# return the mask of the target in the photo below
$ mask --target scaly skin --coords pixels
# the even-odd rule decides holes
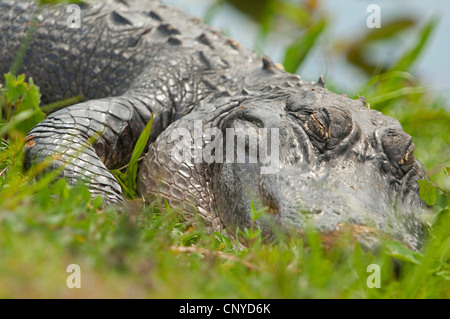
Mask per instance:
[[[43,8],[38,14],[38,23],[26,53],[21,71],[34,78],[46,103],[83,93],[86,101],[52,113],[28,134],[26,150],[26,167],[51,155],[55,159],[53,167],[65,164],[63,174],[71,182],[84,179],[94,195],[102,195],[107,203],[117,203],[123,200],[120,186],[108,170],[127,163],[137,140],[151,114],[155,115],[150,141],[151,145],[139,171],[138,187],[142,196],[161,195],[173,206],[180,205],[188,218],[197,210],[213,230],[242,228],[251,226],[250,203],[267,211],[256,223],[267,237],[274,237],[279,232],[301,232],[310,221],[324,234],[339,231],[345,223],[360,229],[384,233],[403,242],[415,250],[420,248],[424,234],[424,226],[419,216],[425,206],[418,196],[417,178],[427,178],[424,168],[413,156],[413,143],[396,120],[366,108],[364,100],[353,100],[327,91],[322,78],[316,83],[305,83],[296,75],[290,74],[276,67],[268,57],[261,58],[200,20],[154,1],[134,1],[127,2],[111,1],[82,5],[81,10],[81,29],[72,29],[67,26],[68,13],[65,6]],[[188,131],[194,147],[204,149],[210,141],[195,139],[195,121],[199,121],[202,132],[208,128],[216,128],[223,133],[225,145],[227,128],[279,128],[279,164],[275,173],[262,174],[264,163],[208,162],[179,161],[172,152],[181,146],[172,134],[181,130]],[[7,72],[20,46],[36,7],[29,2],[8,1],[0,3],[0,72]],[[363,231],[358,239],[370,246],[371,237]]]

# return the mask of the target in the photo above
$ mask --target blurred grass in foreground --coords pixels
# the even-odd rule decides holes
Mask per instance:
[[[45,162],[27,173],[22,168],[24,135],[35,123],[29,118],[41,112],[34,107],[39,92],[32,81],[25,83],[25,77],[5,77],[1,98],[2,113],[0,154],[0,298],[118,298],[122,297],[143,298],[450,298],[450,216],[448,203],[449,175],[449,155],[449,115],[442,106],[443,101],[422,88],[409,71],[424,46],[435,22],[431,21],[418,33],[417,45],[406,52],[392,68],[374,74],[360,90],[371,106],[397,118],[414,138],[417,156],[432,173],[433,182],[421,181],[421,195],[433,209],[434,215],[430,216],[433,230],[422,253],[413,252],[396,242],[389,242],[377,253],[366,253],[344,235],[340,244],[326,249],[319,234],[309,230],[304,238],[283,239],[273,244],[263,243],[260,232],[253,229],[242,230],[250,245],[243,249],[233,240],[221,234],[208,234],[200,227],[193,228],[174,210],[130,199],[120,213],[117,208],[103,209],[100,197],[91,202],[90,194],[83,185],[68,186],[64,180],[52,182],[54,176],[47,174],[37,181],[33,178],[45,168]],[[304,6],[276,11],[290,21],[311,12],[300,25],[307,28],[322,20],[309,39],[298,38],[288,50],[287,59],[298,59],[284,63],[298,69],[317,40],[330,27],[326,17],[320,15],[318,1],[307,1]],[[68,264],[78,264],[81,268],[81,289],[67,289]],[[381,288],[367,288],[368,275],[367,268],[371,263],[381,266]],[[260,40],[271,30],[270,23],[265,25]],[[269,22],[271,10],[262,10]]]
[[[447,229],[450,219],[448,203],[435,220],[433,232],[427,247],[422,253],[413,252],[398,243],[390,242],[378,254],[364,253],[357,245],[343,237],[340,244],[330,249],[322,248],[320,235],[310,230],[305,239],[285,239],[273,244],[264,244],[260,234],[256,230],[244,232],[252,244],[246,249],[237,249],[237,243],[220,234],[208,235],[203,229],[190,227],[177,212],[147,205],[136,210],[129,207],[124,215],[112,208],[101,210],[99,203],[90,202],[90,194],[83,185],[68,188],[63,179],[51,186],[39,190],[35,195],[24,198],[14,209],[0,208],[0,283],[0,298],[70,298],[74,297],[93,298],[117,297],[146,298],[450,298],[449,236]],[[81,268],[81,289],[67,289],[66,284],[68,264],[78,264]],[[366,282],[369,275],[367,268],[371,263],[381,266],[381,288],[368,288]]]

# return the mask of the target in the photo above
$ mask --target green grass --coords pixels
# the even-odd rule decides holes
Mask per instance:
[[[252,244],[246,249],[221,234],[207,234],[203,229],[190,227],[177,212],[149,206],[137,209],[129,208],[122,214],[112,208],[101,210],[99,203],[91,203],[89,193],[84,186],[68,187],[63,180],[24,199],[14,207],[0,209],[0,259],[0,297],[5,298],[62,298],[82,297],[89,298],[111,297],[152,298],[450,298],[449,237],[447,228],[450,221],[448,207],[439,214],[429,245],[422,253],[415,253],[396,243],[388,243],[384,249],[376,254],[364,253],[358,245],[344,239],[332,249],[322,248],[320,236],[311,230],[304,239],[297,238],[285,239],[273,244],[263,243],[259,233],[246,233]],[[66,288],[67,268],[68,264],[78,264],[81,268],[81,289]],[[381,270],[381,288],[368,288],[366,282],[371,273],[367,272],[369,264],[378,264]]]
[[[45,168],[45,163],[29,171],[23,171],[23,136],[42,115],[36,107],[39,95],[38,88],[24,77],[7,76],[0,101],[2,107],[0,153],[0,298],[305,298],[450,298],[450,216],[448,200],[449,176],[450,115],[444,101],[421,87],[420,80],[414,77],[410,69],[420,54],[435,23],[430,21],[417,35],[417,44],[405,52],[393,68],[372,74],[365,85],[358,89],[358,94],[365,95],[370,106],[397,118],[416,143],[416,155],[428,168],[432,180],[421,182],[421,197],[431,205],[429,219],[432,229],[425,248],[418,254],[395,242],[387,242],[377,252],[365,252],[348,236],[343,235],[340,241],[330,248],[319,234],[309,229],[303,238],[283,238],[273,243],[265,243],[257,229],[241,230],[249,245],[245,247],[224,234],[209,234],[200,224],[194,229],[176,210],[136,199],[127,201],[124,208],[103,207],[100,198],[91,201],[90,194],[83,185],[68,186],[64,180],[52,181],[55,174],[47,174],[37,181],[33,178]],[[309,29],[312,35],[303,44],[296,39],[289,48],[293,61],[288,63],[294,68],[300,66],[308,52],[293,52],[293,50],[310,50],[330,23],[325,23],[318,29]],[[78,264],[81,269],[81,289],[68,289],[65,283],[69,274],[66,270],[69,264]],[[367,281],[373,273],[366,271],[372,263],[380,266],[380,288],[368,288]],[[122,181],[131,189],[130,182],[135,176],[135,164],[140,153],[138,149],[127,172],[122,172]],[[306,28],[326,17],[317,14],[300,24]],[[292,21],[294,13],[304,17],[305,8],[294,10],[283,10]],[[263,21],[271,21],[265,11]],[[254,211],[253,218],[258,219],[260,214]],[[271,25],[266,23],[263,35]]]

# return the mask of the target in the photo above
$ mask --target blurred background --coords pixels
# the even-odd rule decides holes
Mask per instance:
[[[259,55],[268,54],[275,62],[282,63],[287,71],[299,74],[304,81],[315,81],[323,74],[328,88],[335,92],[345,94],[352,98],[365,96],[369,107],[399,119],[405,131],[411,135],[416,146],[416,157],[427,167],[432,178],[443,178],[445,184],[449,184],[450,144],[450,0],[423,1],[419,0],[378,0],[374,1],[348,0],[161,0],[167,4],[180,7],[188,13],[203,18],[205,22],[218,28],[245,46],[254,49]],[[366,21],[374,12],[368,10],[368,6],[374,3],[380,7],[381,28],[369,28]]]
[[[433,21],[433,29],[419,55],[409,71],[421,79],[422,84],[436,90],[449,101],[450,93],[450,0],[433,0],[429,1],[417,0],[379,0],[375,1],[347,0],[169,0],[162,0],[166,3],[183,8],[186,12],[203,18],[208,23],[217,27],[247,47],[268,55],[275,61],[286,64],[288,71],[299,73],[306,81],[313,81],[322,75],[341,90],[356,93],[359,86],[371,76],[389,69],[408,49],[412,49],[416,44],[420,31]],[[291,46],[302,46],[299,42],[308,35],[315,40],[310,43],[306,56],[295,61],[286,61],[286,50]],[[373,2],[380,7],[381,17],[381,29],[368,29],[366,21],[371,14],[366,8]],[[305,50],[307,45],[303,43]]]

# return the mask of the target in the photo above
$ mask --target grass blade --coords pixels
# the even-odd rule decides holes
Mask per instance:
[[[128,181],[128,186],[135,184],[136,178],[138,165],[138,161],[147,144],[151,131],[154,114],[153,113],[149,121],[140,136],[136,144],[131,157],[129,165],[125,173],[127,177]]]
[[[296,72],[307,56],[316,43],[317,39],[324,30],[326,25],[325,19],[321,19],[318,23],[314,25],[306,31],[306,33],[292,43],[286,50],[283,64],[285,68],[285,70],[292,73]]]
[[[378,104],[384,103],[388,101],[414,94],[424,94],[428,90],[430,89],[424,86],[422,87],[406,87],[384,94],[370,98],[369,101],[372,106],[374,106]]]
[[[413,63],[417,60],[419,56],[422,52],[430,38],[430,37],[438,22],[438,18],[432,18],[425,26],[420,32],[420,36],[415,46],[409,51],[404,54],[391,68],[392,71],[406,71],[412,67]]]
[[[111,172],[116,178],[122,187],[125,196],[131,198],[135,198],[138,194],[136,185],[136,181],[138,166],[138,162],[140,157],[144,150],[147,145],[148,140],[150,136],[153,120],[154,115],[153,113],[150,119],[137,141],[135,146],[129,163],[126,167],[127,167],[125,172],[122,172],[121,169],[111,170]]]

